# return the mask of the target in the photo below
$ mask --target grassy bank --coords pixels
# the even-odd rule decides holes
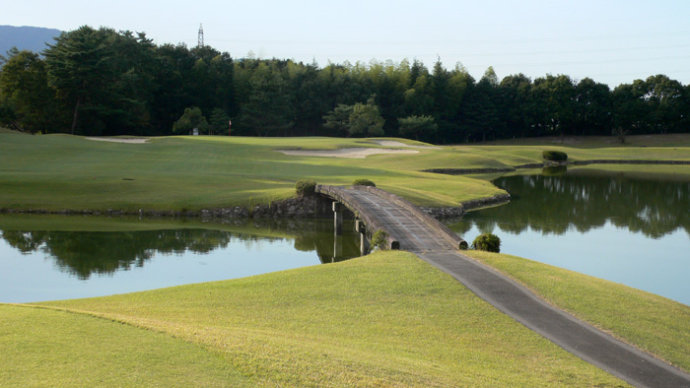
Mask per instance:
[[[466,254],[511,276],[551,303],[608,332],[623,340],[660,357],[686,371],[690,371],[690,307],[654,294],[638,290],[616,283],[514,256],[469,250]]]
[[[0,387],[47,387],[126,386],[252,386],[244,377],[220,356],[196,344],[175,339],[169,335],[145,330],[111,321],[72,313],[0,304]]]
[[[102,379],[106,385],[121,378],[122,385],[163,385],[177,376],[191,376],[207,385],[324,386],[620,386],[626,384],[566,352],[492,308],[447,275],[406,252],[383,252],[354,260],[234,280],[191,285],[111,297],[42,303],[44,310],[20,305],[0,305],[1,385],[49,382],[53,385],[78,386]],[[639,347],[688,370],[690,363],[690,307],[606,281],[507,255],[469,252],[472,256],[516,277],[551,302]],[[91,362],[103,364],[86,374]],[[141,350],[131,346],[141,342]]]
[[[465,176],[452,176],[420,172],[431,168],[503,168],[541,161],[542,145],[507,146],[503,145],[455,146],[417,149],[420,153],[375,155],[362,159],[349,159],[283,155],[278,149],[332,149],[354,147],[382,147],[370,139],[302,138],[185,137],[156,138],[145,144],[128,144],[91,141],[85,138],[66,135],[34,136],[0,132],[0,208],[22,209],[71,210],[197,210],[203,208],[246,206],[274,201],[294,195],[294,182],[307,176],[325,184],[349,184],[356,178],[366,177],[375,181],[380,187],[403,196],[420,205],[435,206],[455,206],[462,201],[495,195],[504,192],[484,180]],[[582,147],[563,145],[548,146],[567,152],[573,160],[608,159],[645,159],[690,160],[690,147],[676,138],[677,146],[625,146]]]
[[[479,299],[452,278],[406,252],[384,252],[346,262],[312,267],[236,280],[192,285],[126,295],[71,301],[48,302],[43,305],[85,312],[79,319],[100,321],[99,317],[105,318],[104,325],[117,325],[114,321],[150,330],[140,332],[140,336],[166,334],[178,341],[199,345],[208,352],[208,358],[225,360],[230,386],[235,380],[234,370],[257,385],[276,386],[612,386],[625,385],[615,378],[575,357],[520,325]],[[31,362],[42,361],[45,367],[35,372],[40,376],[51,365],[42,352],[27,352],[15,361],[14,353],[36,346],[29,327],[16,329],[22,342],[4,354],[5,370],[13,371]],[[65,325],[43,328],[54,337],[61,337],[64,329],[75,315],[61,315]],[[6,316],[15,317],[26,313],[27,307],[5,306]],[[53,316],[56,312],[48,310],[31,310],[30,314]],[[57,383],[73,377],[65,368],[64,376],[52,376]],[[165,352],[174,345],[161,342],[160,350]],[[126,338],[112,337],[114,345]],[[143,364],[157,363],[155,358]],[[87,347],[82,357],[89,356]]]

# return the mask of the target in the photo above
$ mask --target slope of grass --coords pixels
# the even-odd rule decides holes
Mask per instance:
[[[514,256],[469,250],[466,254],[506,273],[532,289],[551,303],[638,347],[656,355],[690,372],[690,307],[663,297],[615,283]]]
[[[47,302],[43,305],[70,309],[166,333],[189,342],[201,344],[212,353],[219,353],[242,374],[269,386],[595,386],[614,386],[623,384],[617,379],[573,356],[489,306],[449,276],[406,252],[384,252],[349,261],[235,280],[184,286],[141,293],[83,300]]]
[[[211,352],[197,345],[163,334],[145,330],[107,320],[66,312],[0,304],[0,387],[59,387],[118,386],[124,387],[151,386],[169,387],[174,386],[248,386],[255,386],[250,380],[240,374],[217,352]]]

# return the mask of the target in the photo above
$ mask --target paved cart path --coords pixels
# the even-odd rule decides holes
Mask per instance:
[[[521,285],[492,268],[461,254],[457,249],[459,238],[432,218],[425,215],[408,202],[381,190],[362,187],[351,188],[328,186],[319,186],[316,191],[343,203],[365,221],[385,230],[392,240],[399,242],[400,248],[413,252],[424,260],[448,273],[483,299],[501,311],[565,349],[583,359],[636,386],[647,387],[690,387],[690,375],[614,338],[590,325],[548,304]],[[454,236],[443,235],[450,233]]]

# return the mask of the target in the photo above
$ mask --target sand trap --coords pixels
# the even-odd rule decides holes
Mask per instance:
[[[370,155],[381,154],[415,154],[420,151],[414,150],[384,149],[376,148],[341,148],[343,149],[331,150],[279,150],[284,154],[288,155],[303,156],[331,157],[344,158],[365,158]]]
[[[374,142],[382,146],[389,147],[415,148],[424,149],[436,149],[439,148],[434,146],[430,146],[412,145],[403,143],[398,141],[386,140],[375,140]]]
[[[94,141],[102,141],[119,143],[136,144],[142,144],[147,143],[149,139],[145,138],[120,138],[98,137],[86,137],[86,139]]]

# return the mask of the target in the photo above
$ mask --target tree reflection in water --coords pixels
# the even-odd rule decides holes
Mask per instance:
[[[358,256],[358,240],[355,232],[346,232],[353,228],[346,225],[342,241],[342,255],[334,258],[334,241],[332,220],[316,220],[255,220],[245,225],[242,232],[232,232],[214,229],[179,229],[144,231],[105,232],[83,231],[25,231],[3,230],[0,235],[9,245],[23,253],[40,251],[52,257],[61,270],[72,274],[83,280],[87,279],[93,274],[110,274],[116,271],[142,266],[156,254],[208,253],[218,249],[227,247],[229,243],[259,244],[284,239],[277,237],[268,237],[253,235],[251,231],[270,231],[274,234],[294,237],[295,249],[303,251],[315,251],[323,263],[347,259]]]
[[[482,232],[490,232],[497,226],[506,231],[518,234],[529,228],[547,234],[561,235],[571,228],[583,232],[602,226],[608,221],[615,226],[628,229],[633,232],[640,232],[651,238],[658,238],[682,228],[690,235],[690,182],[679,182],[631,178],[622,175],[604,176],[581,175],[570,173],[559,175],[538,175],[502,177],[493,182],[513,196],[510,204],[467,214],[460,223],[453,225],[453,229],[462,233],[467,232],[474,224]]]

